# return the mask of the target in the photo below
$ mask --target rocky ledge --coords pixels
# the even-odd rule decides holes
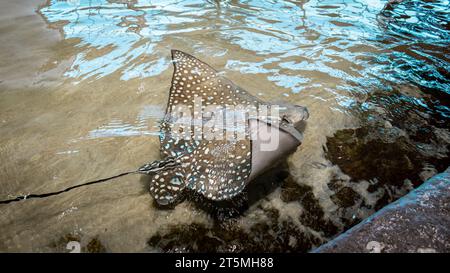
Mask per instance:
[[[405,196],[390,204],[360,223],[331,241],[313,251],[314,252],[450,252],[450,166],[446,171],[433,177]]]

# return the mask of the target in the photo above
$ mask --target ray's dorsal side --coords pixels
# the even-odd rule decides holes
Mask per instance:
[[[218,201],[232,198],[241,192],[249,181],[252,170],[252,142],[249,131],[250,121],[248,109],[256,109],[262,105],[270,105],[253,96],[220,74],[207,64],[186,53],[176,50],[172,50],[172,59],[174,68],[165,117],[161,124],[160,138],[162,163],[168,160],[175,163],[169,163],[151,178],[150,193],[158,203],[164,205],[173,203],[178,199],[185,188],[192,190],[211,200]],[[222,131],[223,138],[207,138],[204,131],[209,129],[205,126],[217,113],[214,109],[228,109],[228,107],[245,107],[245,129],[237,139],[235,129],[222,125],[213,129]],[[189,125],[180,129],[179,120],[185,118],[179,115],[184,111],[194,116],[193,125],[201,125],[191,127],[191,120],[187,120]],[[158,169],[160,165],[146,167]],[[229,134],[234,135],[231,139],[225,136]],[[209,113],[209,120],[204,118]],[[275,128],[282,129],[282,125]],[[199,114],[200,118],[196,119]]]
[[[185,174],[184,181],[186,187],[199,193],[212,200],[218,200],[229,199],[243,190],[251,171],[251,140],[247,133],[243,139],[236,140],[218,139],[207,140],[204,135],[199,139],[195,139],[193,128],[189,140],[173,137],[175,125],[171,119],[164,121],[161,126],[161,157],[174,156],[185,153],[180,159]],[[251,101],[246,98],[246,92],[221,75],[210,66],[190,55],[174,49],[172,55],[174,70],[166,113],[166,117],[177,111],[177,107],[185,107],[195,115],[197,110],[204,114],[207,108],[213,106],[221,107],[256,104],[257,100]],[[221,147],[226,147],[226,152],[219,152]],[[226,129],[221,128],[223,135],[227,134]],[[207,121],[201,119],[202,126]]]

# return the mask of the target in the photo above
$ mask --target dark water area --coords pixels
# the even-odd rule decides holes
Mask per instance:
[[[434,97],[442,99],[448,102],[449,88],[449,81],[450,77],[448,69],[449,55],[449,34],[450,30],[449,17],[449,3],[445,1],[394,1],[386,6],[379,16],[379,22],[385,28],[389,38],[382,42],[393,44],[394,53],[389,56],[393,65],[397,66],[398,76],[419,86],[425,92],[430,92]]]

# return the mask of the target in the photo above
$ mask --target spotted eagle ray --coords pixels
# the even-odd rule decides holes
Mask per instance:
[[[187,139],[181,139],[174,134],[175,125],[173,119],[162,119],[160,130],[160,151],[162,159],[144,165],[137,170],[124,172],[113,176],[83,183],[50,193],[25,195],[6,200],[1,200],[0,205],[33,198],[43,198],[67,192],[80,187],[105,182],[125,175],[137,173],[151,175],[150,193],[158,204],[163,205],[171,204],[178,200],[186,188],[192,190],[213,201],[220,201],[230,199],[242,192],[246,185],[252,180],[263,173],[280,159],[294,150],[301,143],[302,135],[300,128],[305,125],[304,121],[309,117],[308,111],[305,107],[283,103],[277,103],[284,107],[278,119],[274,120],[261,116],[256,117],[246,116],[245,124],[248,128],[241,139],[232,140],[226,139],[196,139],[194,130]],[[172,58],[174,69],[166,112],[166,117],[170,117],[180,105],[194,110],[199,97],[204,106],[200,111],[211,105],[222,107],[243,105],[250,109],[255,109],[261,106],[269,106],[276,105],[265,102],[253,96],[223,76],[207,64],[186,53],[176,50],[172,50]],[[261,129],[267,134],[267,127],[273,127],[280,134],[279,138],[280,146],[271,151],[264,151],[260,149],[261,139],[252,140],[251,134]]]
[[[145,174],[153,174],[158,171],[151,179],[150,186],[150,192],[158,204],[165,205],[175,202],[186,188],[196,192],[211,200],[218,201],[232,198],[241,192],[250,180],[258,175],[269,164],[279,157],[279,151],[271,154],[259,152],[261,159],[252,154],[253,142],[248,131],[242,139],[231,141],[227,139],[196,140],[193,131],[187,140],[174,137],[173,131],[174,125],[172,120],[164,120],[161,125],[160,152],[163,160],[144,165],[138,171]],[[196,106],[196,98],[200,98],[204,105],[201,111],[206,107],[213,105],[224,108],[231,105],[235,106],[240,105],[257,108],[269,104],[253,96],[223,76],[209,65],[182,51],[172,50],[172,58],[174,69],[166,112],[166,116],[170,116],[180,105],[193,110]],[[301,133],[294,127],[308,118],[308,113],[305,107],[288,105],[278,124],[272,123],[265,119],[263,122],[277,127],[284,132],[285,144],[283,151],[291,150],[292,146],[296,147],[301,142]],[[212,151],[219,151],[221,147],[227,147],[225,153],[215,155]],[[249,128],[252,128],[252,122],[248,117],[246,121]],[[259,167],[252,169],[252,162]],[[261,165],[262,159],[266,163]]]

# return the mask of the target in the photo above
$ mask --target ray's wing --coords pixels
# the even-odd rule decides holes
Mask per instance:
[[[255,105],[263,102],[236,85],[228,79],[224,77],[212,67],[207,64],[188,54],[177,50],[172,50],[172,58],[174,65],[174,70],[169,97],[169,101],[167,109],[168,112],[172,111],[177,105],[186,105],[192,110],[194,106],[194,97],[201,97],[203,106],[212,104],[225,105]]]
[[[231,198],[241,192],[245,186],[251,171],[251,141],[249,135],[246,131],[243,139],[229,141],[225,139],[201,140],[196,144],[192,152],[183,157],[183,162],[186,172],[186,179],[187,187],[200,193],[213,200],[222,200]],[[201,100],[203,112],[208,105],[229,106],[256,106],[262,102],[246,92],[205,63],[188,54],[178,51],[172,51],[175,69],[173,77],[173,81],[169,98],[168,113],[174,111],[178,105],[185,105],[193,111],[197,109],[193,99]],[[232,130],[236,128],[225,128],[224,135],[226,130]]]
[[[251,171],[251,142],[247,139],[234,142],[221,141],[202,142],[198,148],[193,152],[192,157],[196,159],[190,163],[186,177],[187,187],[200,193],[210,199],[219,201],[231,198],[240,193],[245,187]]]
[[[207,140],[200,134],[201,138],[197,139],[193,128],[189,128],[187,139],[181,139],[179,134],[180,126],[175,122],[180,109],[187,112],[191,117],[205,112],[205,108],[211,105],[216,105],[224,108],[228,106],[255,107],[265,103],[248,93],[220,74],[210,66],[190,55],[176,50],[172,50],[172,57],[174,69],[166,112],[166,116],[161,125],[161,156],[164,158],[172,156],[180,159],[181,165],[176,171],[168,171],[159,173],[152,178],[152,185],[150,192],[160,204],[171,203],[175,200],[184,187],[192,189],[213,200],[222,200],[231,198],[240,193],[247,183],[251,172],[252,144],[248,130],[248,115],[245,120],[245,132],[244,137],[238,140],[217,139]],[[224,137],[227,131],[237,129],[224,127],[223,133]],[[200,120],[200,124],[204,126],[205,120]]]
[[[200,143],[193,138],[195,133],[201,136],[201,132],[195,132],[195,128],[189,128],[185,127],[183,133],[179,131],[181,126],[174,121],[181,116],[177,115],[181,110],[190,112],[192,117],[206,107],[214,102],[219,102],[223,106],[226,99],[231,106],[234,99],[232,90],[221,88],[224,86],[218,72],[207,64],[186,53],[176,50],[172,50],[172,58],[174,69],[167,107],[166,110],[165,118],[161,124],[160,137],[160,151],[163,158],[170,156],[177,156],[183,153],[191,153]],[[188,136],[188,139],[183,139],[183,136]],[[185,121],[190,123],[190,120]]]
[[[172,50],[172,60],[174,69],[165,118],[161,125],[161,135],[160,139],[162,156],[176,156],[182,153],[190,153],[198,146],[199,142],[194,140],[194,132],[193,128],[188,129],[185,127],[185,136],[179,131],[180,125],[175,123],[176,119],[181,117],[177,114],[181,111],[189,112],[193,118],[194,112],[200,104],[204,102],[206,92],[210,93],[213,89],[208,82],[217,75],[217,71],[206,64],[198,60],[190,55],[177,50]],[[185,125],[192,121],[188,118]]]
[[[161,205],[167,205],[172,203],[178,200],[182,193],[185,188],[185,174],[182,167],[180,166],[164,171],[162,171],[152,176],[150,184],[150,193],[154,198],[157,203]]]

